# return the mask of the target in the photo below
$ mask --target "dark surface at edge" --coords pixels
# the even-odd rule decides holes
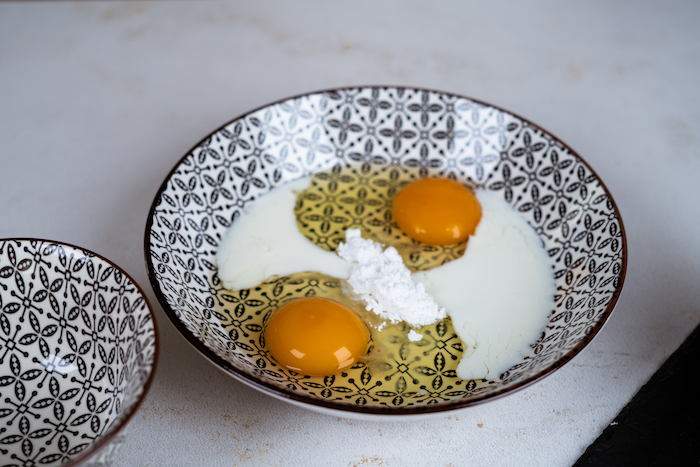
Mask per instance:
[[[700,324],[641,389],[594,443],[590,445],[573,467],[604,466],[700,466],[700,375],[697,370],[700,365]]]

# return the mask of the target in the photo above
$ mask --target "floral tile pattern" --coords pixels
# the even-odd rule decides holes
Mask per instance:
[[[142,292],[126,274],[113,264],[94,254],[69,245],[33,239],[0,239],[0,401],[0,466],[67,465],[88,460],[88,465],[108,465],[114,458],[123,439],[123,427],[142,399],[152,378],[156,355],[156,331],[151,312]]]

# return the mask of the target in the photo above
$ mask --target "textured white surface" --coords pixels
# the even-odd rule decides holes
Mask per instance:
[[[691,0],[666,2],[460,2],[357,1],[341,3],[304,0],[296,2],[76,2],[0,3],[0,200],[0,237],[31,236],[66,241],[98,252],[125,268],[147,291],[159,319],[162,346],[157,377],[147,399],[133,421],[116,467],[137,466],[326,465],[363,466],[444,465],[571,465],[700,320],[700,246],[695,233],[700,226],[696,189],[700,168],[700,28],[700,3]],[[444,90],[477,98],[524,116],[558,136],[586,159],[607,184],[621,211],[629,241],[628,273],[621,300],[605,328],[578,357],[547,379],[512,396],[455,414],[418,422],[370,423],[335,419],[288,405],[238,383],[206,361],[176,332],[150,292],[143,256],[144,227],[154,193],[176,161],[206,134],[249,109],[301,92],[354,84],[396,84]]]

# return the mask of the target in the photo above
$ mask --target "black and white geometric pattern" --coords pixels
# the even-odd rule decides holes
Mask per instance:
[[[152,284],[167,314],[187,339],[214,362],[234,376],[286,397],[318,406],[372,413],[418,413],[462,407],[502,395],[537,381],[575,356],[596,334],[614,308],[624,280],[626,264],[626,241],[620,215],[607,189],[589,166],[563,143],[531,123],[505,111],[470,99],[437,91],[388,87],[363,87],[312,93],[265,106],[233,121],[211,134],[187,154],[168,175],[152,206],[146,233],[146,255]],[[319,392],[290,388],[289,381],[299,376],[280,373],[277,379],[259,368],[270,363],[269,358],[248,350],[248,336],[235,341],[224,329],[215,309],[224,305],[226,292],[216,274],[215,253],[226,230],[242,215],[242,208],[272,189],[300,177],[338,167],[386,166],[420,176],[446,177],[499,193],[535,228],[550,255],[556,283],[555,307],[542,337],[523,361],[495,380],[482,383],[473,390],[442,400],[391,408],[380,406],[344,407],[321,396]],[[358,395],[372,392],[371,385],[357,388]]]
[[[112,263],[90,252],[66,244],[32,239],[0,239],[0,466],[49,466],[88,461],[88,465],[109,465],[122,441],[122,429],[141,401],[153,375],[156,354],[157,338],[151,311],[142,292],[126,274]]]

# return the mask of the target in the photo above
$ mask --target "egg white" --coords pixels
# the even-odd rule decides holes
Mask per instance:
[[[540,239],[532,228],[506,201],[485,190],[479,190],[475,193],[482,207],[482,218],[475,234],[470,237],[464,256],[428,271],[413,274],[414,280],[424,284],[427,291],[452,319],[455,330],[467,347],[457,369],[458,376],[465,380],[495,378],[516,364],[528,353],[543,331],[552,308],[555,288],[551,266]],[[273,189],[247,208],[226,233],[216,254],[220,277],[226,288],[234,290],[254,287],[270,279],[300,272],[313,271],[344,279],[348,278],[352,266],[337,255],[315,245],[298,231],[294,211],[297,194],[309,186],[310,176]]]

